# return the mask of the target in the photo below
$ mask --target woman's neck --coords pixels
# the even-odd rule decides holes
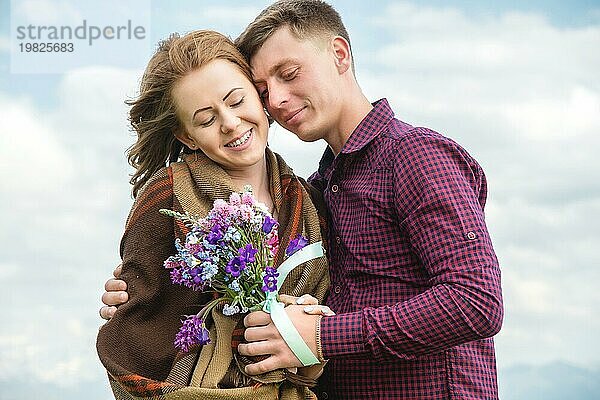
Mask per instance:
[[[270,191],[269,179],[267,169],[266,157],[260,162],[247,168],[231,171],[227,171],[235,187],[241,191],[245,185],[251,185],[255,198],[266,205],[269,209],[273,209],[273,202]]]

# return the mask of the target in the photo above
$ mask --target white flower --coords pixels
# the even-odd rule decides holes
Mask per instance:
[[[256,214],[251,218],[250,223],[254,232],[260,232],[262,229],[263,220],[263,216],[259,214]]]
[[[204,281],[211,281],[214,276],[218,273],[218,266],[214,264],[207,262],[203,262],[202,265],[202,270],[201,279]]]
[[[229,305],[230,304],[225,304],[222,312],[223,312],[224,315],[229,316],[233,315],[239,312],[240,310],[238,306],[237,305],[233,306]]]
[[[239,293],[240,291],[241,293],[241,288],[239,283],[238,280],[234,280],[227,286],[231,289]]]

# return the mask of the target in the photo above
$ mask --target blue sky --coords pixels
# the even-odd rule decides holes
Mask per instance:
[[[460,142],[479,160],[487,173],[489,190],[486,218],[502,268],[506,310],[504,326],[496,341],[502,399],[593,399],[599,395],[600,350],[596,340],[600,332],[598,274],[600,234],[595,223],[600,213],[600,185],[592,172],[600,170],[597,150],[600,146],[600,1],[386,1],[370,2],[332,1],[342,15],[351,35],[359,82],[370,99],[388,97],[399,118],[414,125],[428,126]],[[0,304],[0,399],[62,398],[109,399],[110,395],[94,346],[102,285],[118,262],[118,243],[131,202],[125,150],[134,140],[127,128],[125,99],[134,95],[141,71],[99,63],[60,74],[10,74],[10,1],[0,0],[0,209]],[[215,29],[235,37],[268,1],[150,1],[150,41],[152,45],[173,31],[184,32],[194,29]],[[299,143],[293,135],[276,126],[271,131],[270,145],[287,159],[300,175],[307,176],[313,169],[325,145]],[[63,10],[68,0],[22,0],[32,10]],[[39,386],[24,384],[23,377],[33,378]]]

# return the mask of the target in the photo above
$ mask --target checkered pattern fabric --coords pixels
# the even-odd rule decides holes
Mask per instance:
[[[378,102],[353,133],[336,158],[328,148],[321,161],[319,171],[311,177],[311,182],[323,192],[330,216],[328,251],[330,263],[331,286],[327,303],[338,315],[321,319],[323,355],[330,360],[321,384],[321,398],[360,399],[497,399],[497,386],[494,347],[491,337],[500,330],[503,314],[499,267],[485,223],[483,210],[487,192],[485,176],[479,164],[457,143],[429,129],[413,127],[396,119],[387,101],[383,99]]]

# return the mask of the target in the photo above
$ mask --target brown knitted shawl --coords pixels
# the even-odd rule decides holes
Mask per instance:
[[[306,387],[296,386],[286,380],[287,372],[279,370],[251,380],[241,375],[235,362],[243,364],[249,361],[232,353],[232,332],[242,317],[226,317],[214,310],[210,326],[211,344],[193,349],[187,354],[176,352],[173,342],[183,316],[195,314],[211,299],[210,294],[197,292],[171,283],[168,272],[163,266],[163,261],[175,253],[174,242],[175,237],[184,240],[187,229],[183,224],[159,213],[161,207],[203,216],[211,209],[215,199],[228,199],[231,193],[238,190],[224,170],[202,154],[185,155],[184,160],[161,170],[153,176],[139,193],[129,215],[121,243],[123,266],[122,278],[127,282],[130,300],[119,308],[113,319],[103,326],[98,334],[97,348],[100,359],[107,370],[110,384],[117,399],[278,399],[293,399],[316,398]],[[280,248],[285,249],[292,238],[301,233],[312,243],[323,240],[320,227],[324,219],[319,194],[303,181],[296,177],[280,156],[266,149],[271,194],[278,213]],[[296,295],[310,293],[322,302],[329,284],[326,259],[322,257],[303,264],[291,272],[283,285],[281,293]],[[283,252],[277,252],[275,266],[283,261]]]

